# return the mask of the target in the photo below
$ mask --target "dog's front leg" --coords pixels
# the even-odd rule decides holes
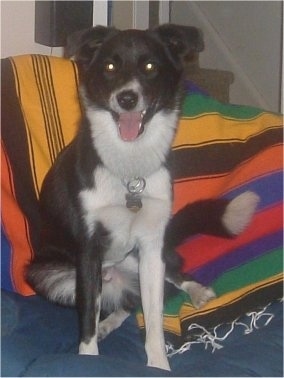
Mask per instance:
[[[96,245],[95,249],[92,242],[88,241],[82,248],[78,256],[76,291],[76,301],[79,318],[80,338],[79,353],[82,354],[98,355],[98,347],[97,343],[98,339],[98,327],[100,314],[101,292],[102,283],[101,276],[101,254]]]
[[[145,347],[148,360],[148,366],[157,367],[166,370],[170,370],[170,368],[166,354],[163,327],[163,304],[164,288],[165,266],[162,256],[162,252],[164,235],[165,224],[168,214],[167,206],[160,202],[161,206],[157,206],[157,201],[150,201],[148,202],[141,211],[141,217],[137,223],[140,235],[139,240],[139,272],[141,296],[144,318],[146,334],[146,338]],[[150,206],[147,210],[147,204]]]
[[[164,335],[163,330],[163,305],[164,283],[165,266],[161,258],[161,253],[160,248],[152,249],[141,249],[139,268],[142,305],[143,310],[146,334],[146,339],[145,346],[148,362],[147,360],[147,365],[167,370],[170,370],[169,364],[166,356]]]

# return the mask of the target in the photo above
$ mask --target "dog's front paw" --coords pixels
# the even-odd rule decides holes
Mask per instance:
[[[166,352],[163,335],[162,337],[157,336],[156,334],[155,338],[150,337],[147,341],[146,339],[145,348],[145,349],[147,356],[147,366],[161,369],[171,371]],[[147,339],[147,334],[146,337]]]
[[[171,370],[168,360],[166,357],[161,358],[157,358],[157,356],[154,357],[149,359],[148,358],[147,366],[152,367],[153,367],[169,371]]]
[[[102,340],[110,334],[115,328],[112,323],[112,321],[111,323],[107,317],[106,319],[102,321],[99,323],[98,336],[98,340],[100,341]]]
[[[102,320],[99,324],[98,333],[98,337],[99,341],[103,339],[107,336],[114,330],[121,326],[125,319],[129,316],[129,312],[127,312],[122,309],[119,309],[109,315],[106,319]]]
[[[79,354],[82,355],[97,355],[99,354],[97,342],[95,336],[91,338],[91,339],[88,343],[83,341],[80,343],[79,348]]]
[[[214,291],[211,287],[206,287],[194,281],[184,281],[182,285],[182,289],[190,295],[191,300],[194,307],[198,309],[202,307],[208,303],[208,302],[213,299],[217,297]]]

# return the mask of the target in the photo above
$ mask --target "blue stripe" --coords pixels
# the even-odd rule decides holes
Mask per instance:
[[[1,288],[10,291],[15,291],[13,285],[10,274],[11,258],[12,253],[10,244],[7,238],[2,226],[1,227]]]
[[[231,191],[226,193],[223,197],[230,199],[232,199],[239,195],[248,190],[254,192],[260,196],[260,202],[258,206],[258,210],[262,210],[272,206],[283,201],[283,171],[276,171],[278,172],[271,173],[265,176],[260,177],[244,184],[237,188]]]

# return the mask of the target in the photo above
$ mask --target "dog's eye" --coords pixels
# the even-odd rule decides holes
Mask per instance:
[[[155,72],[157,68],[156,64],[152,62],[149,62],[145,64],[144,69],[146,73],[151,73]]]
[[[115,64],[110,62],[111,63],[107,63],[105,66],[105,71],[109,73],[112,73],[116,71],[116,67]]]

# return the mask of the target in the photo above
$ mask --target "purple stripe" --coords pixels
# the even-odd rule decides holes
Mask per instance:
[[[260,198],[260,202],[258,205],[256,212],[259,213],[283,202],[283,174],[282,170],[280,171],[275,171],[259,177],[247,182],[228,192],[220,198],[226,198],[230,200],[243,193],[246,191],[252,191],[258,194]],[[203,238],[204,234],[197,234],[186,239],[184,243],[201,238]]]
[[[255,241],[238,248],[227,254],[209,263],[202,266],[194,271],[188,272],[195,280],[205,285],[209,284],[222,274],[227,271],[247,263],[252,260],[270,251],[283,245],[283,235],[282,230],[268,235],[258,239]]]
[[[225,198],[232,199],[239,195],[245,191],[249,190],[254,192],[258,194],[261,200],[258,206],[258,211],[265,209],[283,201],[283,171],[282,170],[278,171],[274,171],[259,177],[253,179],[226,193]]]

